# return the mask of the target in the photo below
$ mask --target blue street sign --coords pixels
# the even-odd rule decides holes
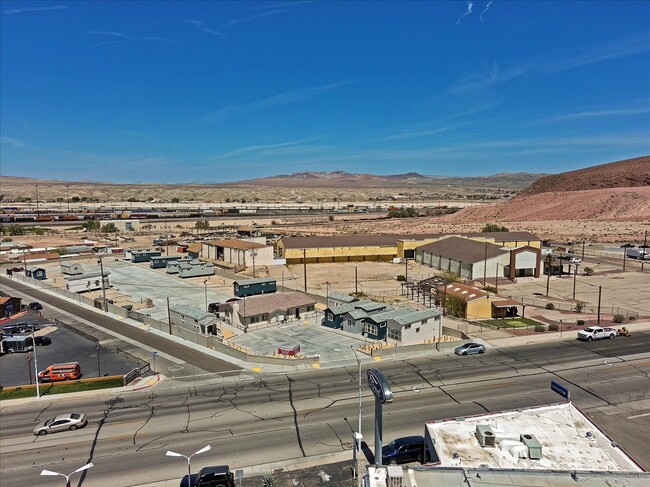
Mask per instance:
[[[555,392],[566,398],[568,401],[570,398],[570,393],[569,389],[558,382],[554,381],[551,381],[551,389]]]

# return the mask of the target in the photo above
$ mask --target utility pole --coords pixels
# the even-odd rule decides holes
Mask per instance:
[[[40,399],[40,386],[38,374],[37,356],[36,351],[36,347],[34,343],[34,327],[32,327],[32,333],[33,353],[34,363],[35,377],[35,381],[37,394],[37,398]]]
[[[409,258],[405,257],[405,282],[408,282],[408,259]]]
[[[584,262],[585,252],[585,241],[583,241],[582,244],[582,249],[581,260],[583,260]]]
[[[355,295],[358,295],[358,269],[356,265],[355,268]]]
[[[306,249],[303,249],[303,259],[304,279],[304,292],[307,293],[307,268],[306,253]]]
[[[70,213],[70,207],[69,190],[69,185],[66,185],[66,192],[67,208],[67,212]]]
[[[576,280],[578,268],[579,267],[576,263],[574,271],[573,290],[573,295],[572,299],[575,300],[576,288]]]
[[[645,271],[644,270],[645,257],[647,256],[647,238],[648,232],[646,229],[644,239],[644,247],[643,245],[644,251],[645,252],[643,255],[641,261],[641,272]]]
[[[286,291],[285,290],[284,283],[284,271],[282,271],[282,292]]]
[[[487,270],[487,259],[488,247],[488,243],[486,239],[485,243],[485,247],[484,264],[484,273],[483,286],[487,285],[486,284]]]
[[[38,184],[35,185],[36,193],[36,200],[37,218],[37,222],[40,221],[40,214],[39,199],[38,188]]]
[[[256,276],[255,259],[257,252],[254,250],[253,249],[250,253],[251,257],[252,257],[253,271],[253,278],[257,277]]]
[[[623,266],[623,270],[627,269],[626,268],[626,260],[627,252],[628,248],[626,247],[625,246],[624,251]]]
[[[597,324],[599,324],[600,326],[601,310],[601,298],[602,286],[599,286],[598,301],[598,311]]]
[[[498,275],[499,277],[498,271],[499,263],[497,263],[496,266],[495,283],[495,293],[498,293]]]
[[[103,310],[106,314],[107,311],[107,307],[106,294],[104,277],[103,264],[102,257],[100,254],[99,259],[101,278],[101,283],[103,299]]]
[[[171,321],[170,308],[169,297],[167,297],[166,300],[167,306],[168,322],[169,330],[169,334],[172,335],[172,326]]]

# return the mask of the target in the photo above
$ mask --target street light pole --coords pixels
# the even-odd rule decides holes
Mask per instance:
[[[601,318],[601,302],[602,286],[599,286],[598,297],[598,311],[597,324],[599,324],[600,326]]]
[[[174,452],[170,451],[166,451],[166,456],[177,457],[182,457],[187,459],[188,471],[188,481],[187,483],[188,487],[191,487],[191,458],[196,455],[204,453],[210,450],[212,446],[208,445],[203,448],[188,456]]]
[[[34,363],[35,377],[35,381],[37,394],[37,398],[40,399],[40,386],[38,374],[38,367],[37,362],[36,347],[34,341],[35,336],[34,335],[34,327],[32,327],[32,342]]]
[[[575,300],[576,288],[576,279],[579,265],[577,264],[575,264],[574,274],[573,287],[573,298],[571,299]]]
[[[40,475],[45,476],[60,476],[65,477],[66,481],[66,487],[70,487],[70,478],[73,474],[78,473],[93,467],[93,463],[89,463],[85,465],[72,472],[71,474],[67,475],[52,471],[48,470],[42,470]]]
[[[97,357],[97,363],[98,373],[98,377],[101,377],[101,372],[100,357],[100,353],[101,347],[99,343],[97,343],[95,349],[96,347]]]
[[[257,255],[257,251],[253,250],[250,252],[251,258],[252,256],[253,274],[253,278],[256,278],[256,271],[255,262],[255,258]]]
[[[206,278],[204,281],[205,305],[206,312],[208,312],[208,305],[207,288],[207,284],[208,280]]]
[[[103,310],[106,314],[107,310],[106,293],[104,277],[103,265],[102,256],[99,256],[99,257],[98,261],[100,265],[100,269],[101,277],[100,275],[103,300]]]

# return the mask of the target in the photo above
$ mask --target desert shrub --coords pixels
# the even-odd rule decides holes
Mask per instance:
[[[508,228],[505,227],[498,224],[490,223],[488,223],[483,227],[482,232],[508,232]]]
[[[583,326],[585,325],[585,321],[581,319],[577,320],[576,324],[579,326]]]
[[[261,479],[261,483],[262,487],[273,487],[275,484],[275,477],[271,474],[264,474]]]
[[[584,270],[585,275],[590,276],[593,274],[594,270],[593,268],[589,267],[585,267]]]
[[[396,276],[396,280],[402,282],[406,282],[406,278],[405,275],[401,274],[400,274]]]
[[[616,323],[623,323],[625,319],[625,317],[624,316],[620,314],[617,314],[613,316],[613,322]]]
[[[552,303],[547,303],[545,307],[548,310],[554,310],[555,308],[554,304]]]
[[[629,316],[628,319],[629,320],[631,321],[636,319],[636,317],[634,316]]]
[[[576,303],[574,307],[574,311],[578,313],[581,313],[584,309],[585,306],[584,303]]]
[[[481,288],[482,290],[490,292],[497,293],[497,289],[493,286],[490,286],[488,285]]]
[[[559,331],[559,325],[554,323],[553,324],[549,324],[548,329],[550,331],[554,331],[552,332]]]
[[[542,333],[546,331],[546,327],[544,325],[538,324],[539,325],[535,325],[534,331],[537,333]]]

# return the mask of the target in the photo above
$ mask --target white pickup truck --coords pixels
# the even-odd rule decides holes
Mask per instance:
[[[578,331],[577,335],[577,339],[589,342],[600,339],[614,339],[617,333],[614,328],[604,327],[599,327],[591,326],[593,327],[588,327],[583,330]]]

